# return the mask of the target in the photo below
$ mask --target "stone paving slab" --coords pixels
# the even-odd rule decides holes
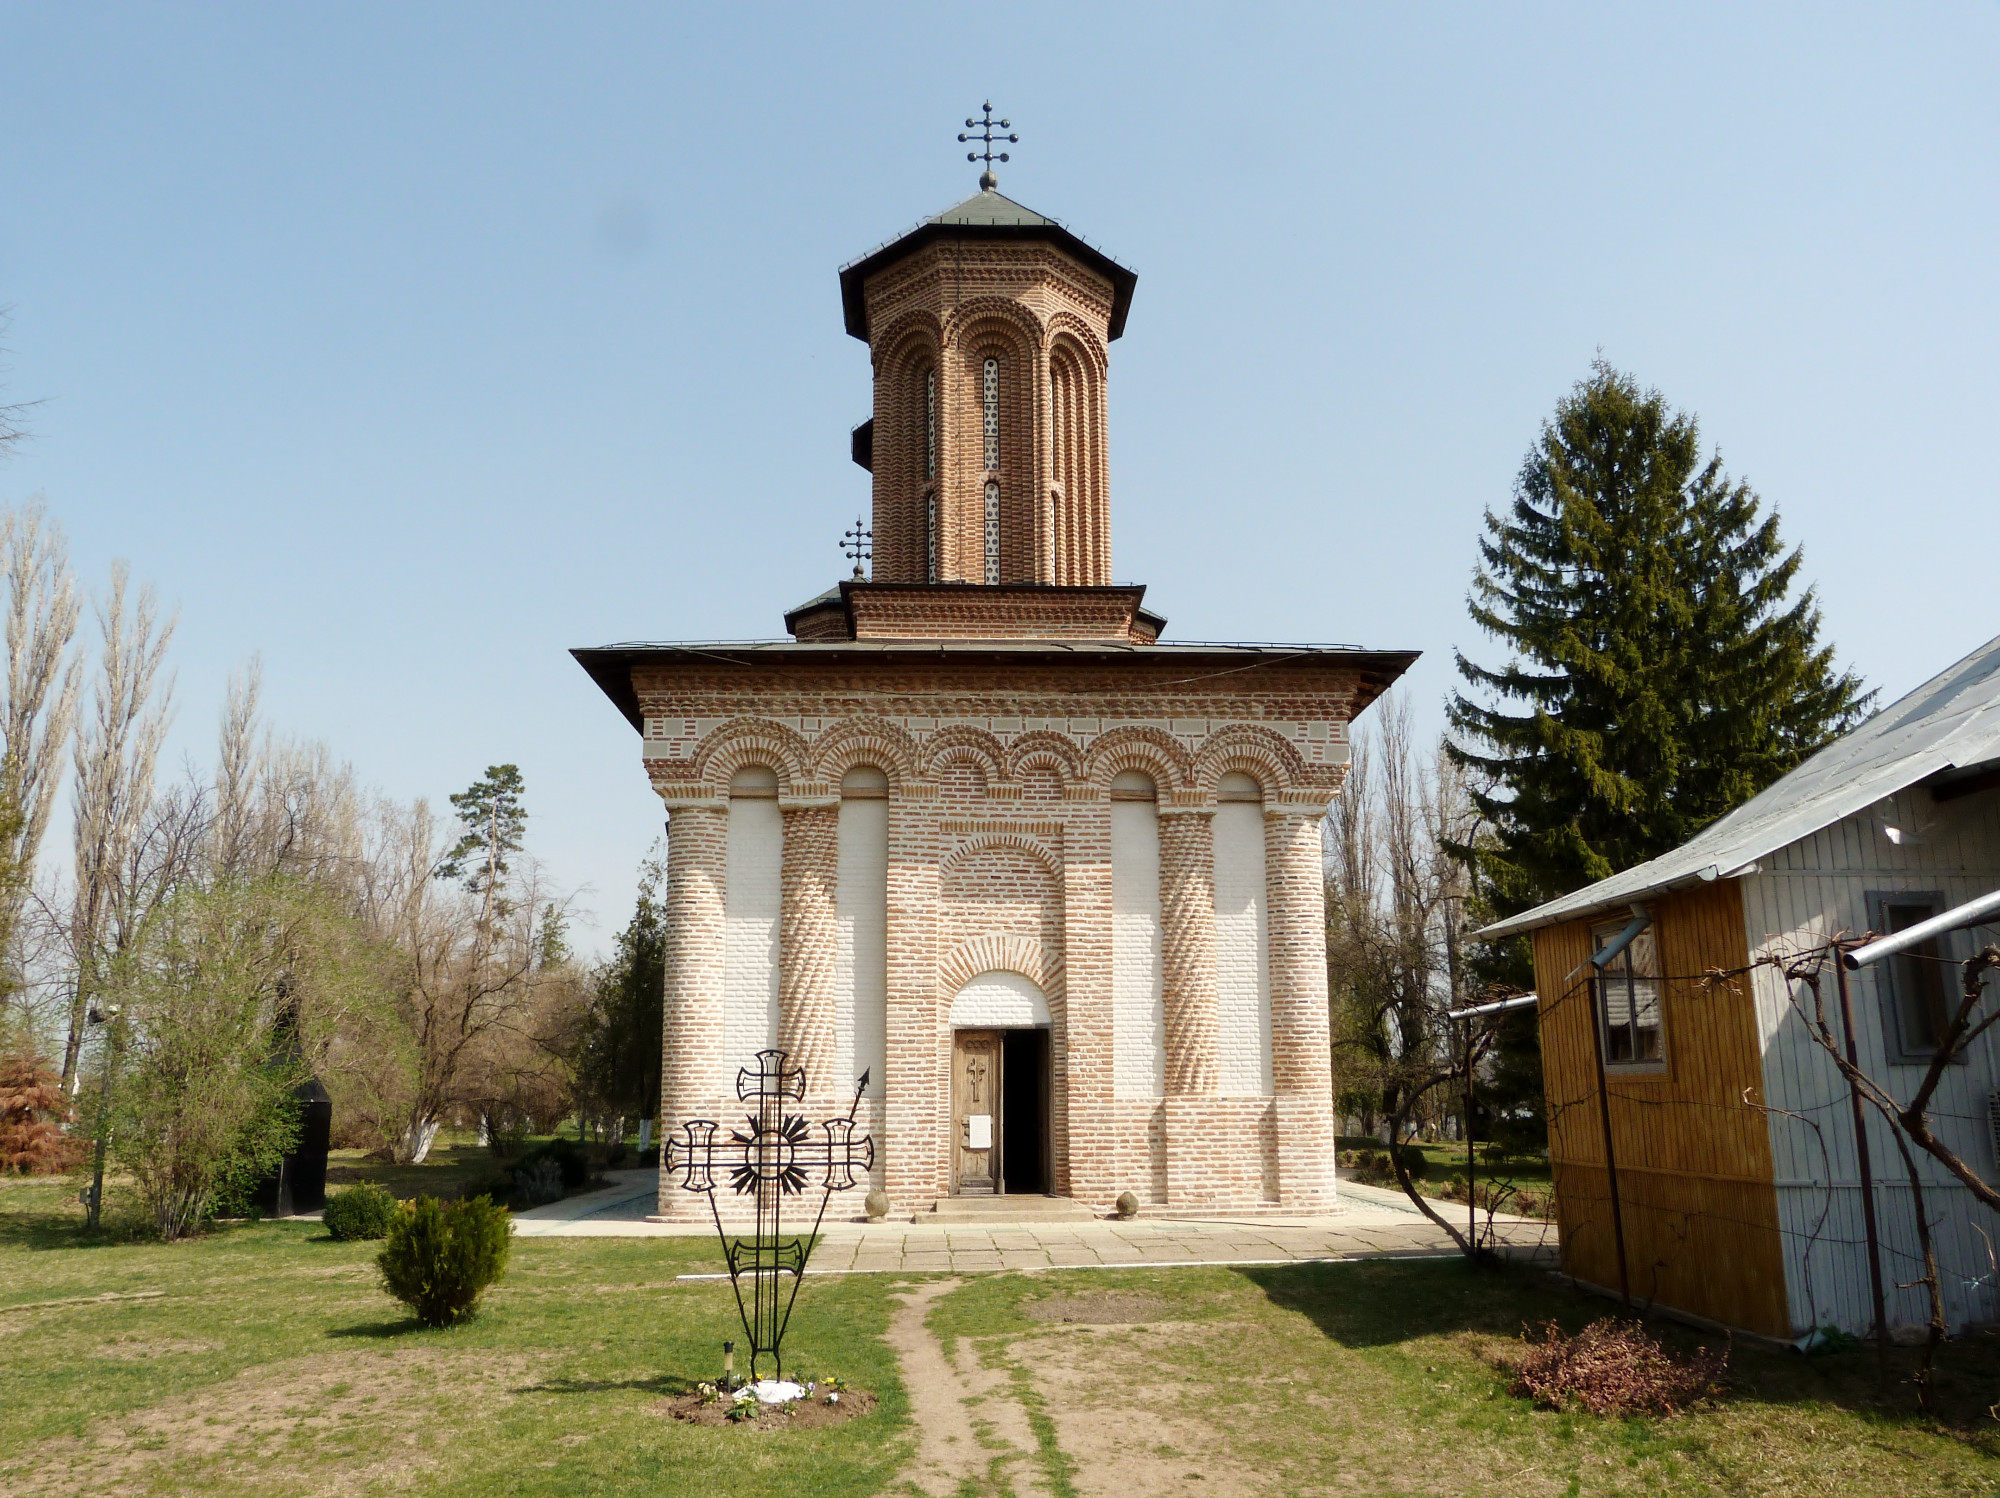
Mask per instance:
[[[1341,1210],[1323,1217],[1266,1217],[1242,1214],[1208,1220],[1190,1218],[1067,1220],[1040,1223],[1014,1219],[984,1227],[958,1222],[826,1222],[813,1260],[812,1273],[944,1273],[1131,1265],[1262,1264],[1366,1257],[1451,1254],[1450,1239],[1398,1194],[1341,1183]],[[660,1223],[645,1220],[656,1208],[657,1176],[651,1170],[622,1173],[605,1189],[515,1215],[518,1236],[709,1237],[713,1228],[699,1221]],[[1554,1255],[1554,1226],[1529,1219],[1496,1218],[1498,1238],[1511,1252]]]

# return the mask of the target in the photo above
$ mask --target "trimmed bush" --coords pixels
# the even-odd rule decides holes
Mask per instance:
[[[378,1240],[386,1237],[398,1211],[397,1200],[387,1189],[377,1183],[363,1182],[331,1196],[325,1206],[322,1220],[330,1235],[338,1241]]]
[[[558,1162],[546,1155],[528,1160],[513,1172],[513,1202],[516,1207],[528,1208],[559,1201],[564,1193],[564,1178]]]
[[[483,1291],[504,1276],[510,1249],[509,1213],[484,1196],[445,1204],[427,1196],[403,1205],[392,1224],[378,1261],[386,1292],[410,1307],[426,1325],[446,1328],[471,1318]]]

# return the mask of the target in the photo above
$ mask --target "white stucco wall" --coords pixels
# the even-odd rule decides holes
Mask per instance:
[[[889,804],[886,800],[845,799],[839,809],[838,842],[835,1054],[840,1090],[850,1088],[865,1068],[871,1080],[864,1096],[873,1099],[885,1097],[887,1004],[887,876]]]
[[[779,1012],[779,954],[783,831],[781,811],[776,800],[734,798],[729,804],[725,875],[725,928],[723,994],[724,1085],[733,1090],[736,1073],[759,1050],[777,1045]]]
[[[1164,1094],[1165,1064],[1160,911],[1160,857],[1156,806],[1152,802],[1114,801],[1110,807],[1113,905],[1113,1096],[1124,1098],[1156,1098]]]
[[[1219,1034],[1219,1085],[1224,1095],[1266,1096],[1272,1093],[1271,1011],[1266,920],[1266,860],[1262,805],[1238,802],[1219,805],[1213,818],[1215,939]]]

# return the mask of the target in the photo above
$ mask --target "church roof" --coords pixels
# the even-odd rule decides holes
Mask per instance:
[[[1137,276],[1054,220],[991,190],[983,190],[962,202],[924,220],[904,234],[842,268],[839,272],[847,332],[865,342],[869,337],[864,290],[867,281],[875,272],[940,239],[1034,239],[1050,242],[1111,282],[1114,300],[1107,335],[1113,340],[1122,335]]]

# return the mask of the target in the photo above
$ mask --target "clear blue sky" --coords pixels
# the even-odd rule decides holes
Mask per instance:
[[[1139,271],[1128,335],[1113,347],[1111,449],[1117,576],[1146,583],[1174,638],[1349,642],[1424,650],[1412,687],[1433,724],[1455,645],[1483,649],[1462,608],[1482,509],[1503,502],[1539,422],[1598,352],[1666,393],[1784,516],[1844,659],[1894,695],[1994,633],[2000,233],[2000,10],[1991,4],[1732,6],[187,6],[0,3],[0,304],[12,304],[10,399],[42,398],[34,442],[0,470],[0,503],[44,493],[93,581],[120,555],[180,608],[178,753],[207,757],[227,671],[260,650],[275,723],[326,742],[389,793],[442,799],[498,760],[523,766],[534,847],[597,913],[600,944],[627,914],[635,864],[661,824],[630,730],[564,652],[619,639],[774,637],[783,611],[839,577],[838,535],[868,501],[846,434],[870,410],[866,349],[841,331],[836,267],[975,188],[954,132],[987,96],[1023,136],[1002,185]]]

